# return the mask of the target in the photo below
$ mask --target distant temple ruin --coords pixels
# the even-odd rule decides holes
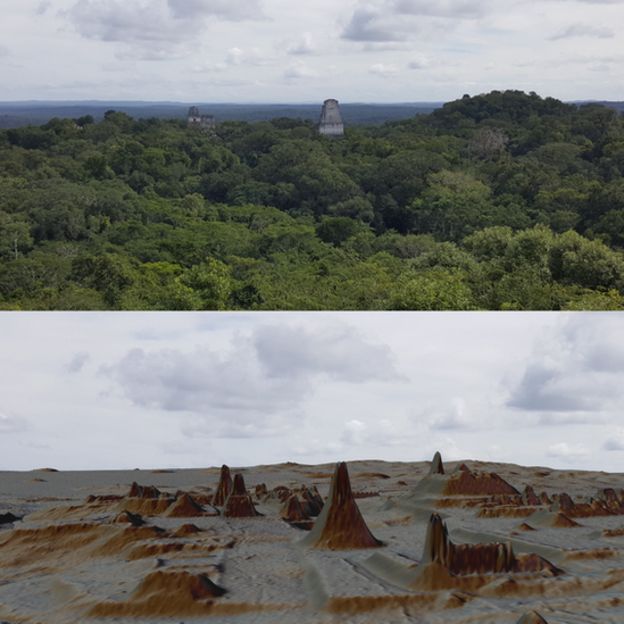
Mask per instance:
[[[322,135],[332,137],[339,137],[344,136],[344,124],[342,118],[338,101],[334,99],[329,99],[324,102],[321,113],[319,125],[319,133]]]
[[[214,116],[201,114],[197,106],[193,106],[189,108],[188,117],[188,127],[195,128],[208,132],[214,131],[216,128],[216,121]]]

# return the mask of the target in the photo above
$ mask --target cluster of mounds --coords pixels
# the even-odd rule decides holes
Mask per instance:
[[[604,486],[617,480],[604,480],[593,498],[575,482],[575,497],[551,492],[568,488],[565,482],[553,483],[557,488],[537,494],[527,468],[498,473],[455,464],[444,465],[438,452],[428,468],[384,464],[384,473],[370,461],[350,478],[346,463],[336,464],[334,472],[291,464],[267,468],[262,475],[245,471],[246,478],[259,477],[249,490],[242,473],[222,466],[217,482],[189,486],[172,477],[165,486],[133,484],[123,493],[89,496],[83,503],[51,508],[49,499],[21,522],[14,513],[0,515],[0,622],[90,622],[103,619],[177,622],[193,616],[220,624],[239,616],[241,623],[275,621],[308,624],[340,620],[361,624],[370,621],[409,621],[467,623],[532,624],[578,622],[565,616],[593,604],[589,621],[624,622],[624,566],[618,567],[624,553],[624,528],[613,526],[624,512],[624,490]],[[43,604],[37,615],[26,608],[38,601],[30,597],[34,589]]]
[[[558,576],[563,572],[545,559],[536,554],[520,555],[514,554],[511,544],[497,543],[456,545],[449,539],[447,527],[438,514],[432,514],[428,526],[423,556],[421,564],[440,566],[451,576],[461,576],[475,574],[534,574],[538,573],[550,576]]]
[[[543,591],[542,581],[565,574],[562,570],[536,553],[515,554],[511,544],[499,542],[468,544],[455,544],[449,537],[447,526],[438,514],[433,513],[429,519],[423,551],[420,561],[415,565],[399,564],[383,554],[376,554],[363,564],[367,571],[407,589],[425,592],[458,591],[479,592],[483,587],[486,591],[511,592],[518,587],[518,580],[523,580],[523,592],[530,591],[532,583],[537,582],[534,590],[537,594]]]
[[[585,500],[574,501],[570,495],[564,492],[550,495],[543,491],[538,495],[529,483],[520,491],[494,472],[478,472],[470,470],[465,464],[461,464],[450,474],[445,472],[440,454],[436,452],[428,472],[409,497],[418,501],[424,500],[440,509],[456,507],[478,508],[477,516],[483,518],[526,518],[526,522],[519,525],[518,531],[530,531],[536,528],[572,528],[582,526],[573,519],[624,515],[624,490],[617,490],[613,488],[604,488],[598,491],[595,496]]]
[[[292,527],[304,530],[309,530],[313,527],[315,522],[314,518],[320,514],[324,505],[324,500],[320,495],[316,486],[309,487],[305,485],[293,488],[280,485],[269,491],[266,484],[260,484],[255,488],[256,497],[261,503],[269,504],[276,503],[280,505],[280,517]]]
[[[90,495],[86,500],[85,505],[66,508],[65,513],[68,518],[75,517],[103,510],[118,510],[123,513],[152,517],[157,516],[176,518],[218,515],[219,511],[210,504],[211,498],[203,495],[192,495],[183,491],[179,491],[174,494],[164,493],[154,486],[143,486],[133,481],[127,496],[109,495],[98,496]],[[58,509],[56,513],[63,514],[63,509]]]

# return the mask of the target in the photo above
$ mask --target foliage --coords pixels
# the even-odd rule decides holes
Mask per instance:
[[[209,135],[172,120],[135,120],[123,113],[109,110],[98,124],[93,118],[53,119],[44,125],[0,131],[0,307],[10,309],[313,309],[623,309],[624,301],[624,118],[600,105],[576,106],[516,90],[461,98],[432,113],[379,126],[350,128],[342,141],[319,137],[309,122],[283,118],[268,122],[225,122]]]

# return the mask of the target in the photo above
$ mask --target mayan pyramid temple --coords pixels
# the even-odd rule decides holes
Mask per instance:
[[[324,102],[321,113],[319,125],[319,133],[322,135],[332,137],[340,137],[344,136],[344,125],[338,101],[334,99],[329,99]]]

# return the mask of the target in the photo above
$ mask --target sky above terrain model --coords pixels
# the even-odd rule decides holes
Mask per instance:
[[[221,102],[315,102],[332,96],[345,101],[405,102],[450,100],[496,89],[519,89],[564,99],[624,99],[624,0],[339,0],[310,0],[302,3],[289,0],[3,0],[0,27],[0,100],[113,99]]]
[[[47,466],[69,469],[204,467],[224,463],[239,465],[293,461],[308,463],[355,459],[426,460],[438,449],[446,460],[476,459],[565,468],[588,468],[622,472],[624,461],[624,315],[618,314],[462,313],[441,314],[335,313],[200,314],[150,313],[60,313],[52,315],[4,313],[0,317],[0,469],[30,469]]]

